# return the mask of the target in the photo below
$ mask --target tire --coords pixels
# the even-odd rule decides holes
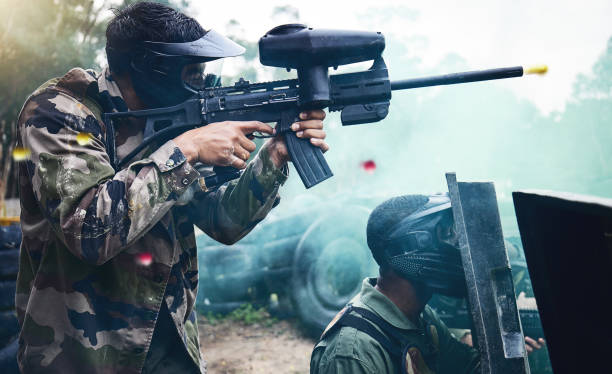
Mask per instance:
[[[17,357],[18,345],[18,340],[16,337],[12,342],[0,350],[0,371],[4,374],[18,374],[19,370],[16,357]]]
[[[0,279],[16,279],[19,267],[19,249],[5,249],[0,251]]]
[[[201,266],[197,305],[206,307],[212,304],[221,303],[244,302],[249,300],[250,291],[258,279],[259,274],[253,267],[253,256],[255,249],[251,246],[239,244],[231,246],[220,246],[213,248],[207,248],[199,252],[198,258]]]
[[[17,363],[18,338],[19,328],[16,316],[14,311],[15,305],[15,294],[16,284],[15,280],[18,272],[19,254],[19,246],[21,242],[21,229],[19,225],[12,225],[8,226],[0,226],[0,311],[0,344],[0,371],[4,374],[20,373]]]
[[[292,300],[298,316],[314,336],[320,334],[328,323],[337,313],[360,289],[363,278],[367,276],[376,276],[378,268],[366,243],[366,228],[369,210],[358,206],[339,207],[312,223],[301,239],[295,252],[292,273],[291,292]]]
[[[21,241],[22,236],[21,229],[20,225],[11,225],[7,226],[0,226],[0,250],[5,249],[12,249],[19,248]]]
[[[13,280],[9,281],[0,281],[0,310],[12,310],[15,308],[15,304],[16,282]]]
[[[15,312],[13,311],[2,311],[0,314],[0,347],[5,346],[9,342],[17,335],[19,331],[19,327]]]

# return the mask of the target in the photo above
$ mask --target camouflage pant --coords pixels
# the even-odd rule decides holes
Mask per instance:
[[[201,373],[201,371],[190,357],[184,345],[179,336],[165,303],[163,302],[154,332],[150,347],[142,372],[143,374],[162,373]]]

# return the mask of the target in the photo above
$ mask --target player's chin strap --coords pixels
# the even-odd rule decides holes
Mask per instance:
[[[428,367],[435,368],[437,349],[434,347],[430,347],[426,350],[417,345],[409,345],[405,343],[405,338],[403,335],[402,330],[392,325],[376,314],[366,309],[354,306],[350,304],[339,313],[339,317],[327,327],[321,337],[323,339],[334,331],[344,326],[354,328],[367,334],[379,343],[387,352],[393,361],[402,364],[397,365],[398,373],[408,373],[407,366],[407,357],[411,348],[415,348],[422,352],[423,358]],[[426,326],[424,333],[428,334],[430,329]],[[356,316],[350,313],[354,312],[362,317]]]

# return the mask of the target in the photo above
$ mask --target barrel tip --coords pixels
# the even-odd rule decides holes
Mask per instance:
[[[532,66],[525,69],[525,74],[535,74],[542,75],[546,74],[548,70],[548,66],[546,65],[534,65],[536,66]]]

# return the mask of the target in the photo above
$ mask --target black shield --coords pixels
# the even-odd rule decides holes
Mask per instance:
[[[612,293],[612,200],[572,194],[547,191],[520,191],[513,193],[516,214],[529,271],[548,347],[553,370],[556,374],[569,373],[598,373],[609,372],[612,343],[611,303]]]
[[[523,335],[519,317],[511,271],[502,231],[495,190],[493,182],[457,182],[455,173],[446,174],[456,230],[459,238],[461,255],[466,278],[469,308],[473,324],[473,337],[480,353],[482,373],[529,373],[529,366],[527,361]]]

